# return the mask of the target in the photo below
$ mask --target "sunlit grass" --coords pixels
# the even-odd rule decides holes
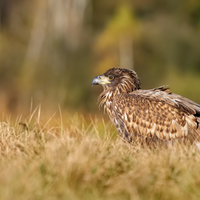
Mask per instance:
[[[57,125],[52,125],[53,117],[45,123],[41,122],[38,109],[35,113],[25,120],[19,118],[13,123],[8,120],[2,121],[0,123],[0,199],[41,199],[45,200],[66,199],[74,200],[91,199],[200,199],[200,154],[195,147],[190,148],[164,149],[151,150],[147,148],[134,147],[125,143],[116,135],[116,131],[111,125],[96,117],[90,117],[89,121],[80,115],[76,115],[65,118],[55,119]]]

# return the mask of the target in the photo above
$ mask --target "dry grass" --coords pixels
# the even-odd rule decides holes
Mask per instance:
[[[57,126],[52,126],[48,123],[42,125],[39,117],[34,118],[32,115],[24,124],[19,125],[20,118],[13,125],[9,120],[0,122],[0,199],[8,200],[13,199],[27,200],[38,199],[46,200],[67,199],[74,200],[117,199],[121,200],[128,199],[200,199],[200,154],[196,148],[167,149],[153,150],[137,147],[133,147],[123,142],[116,136],[116,132],[111,128],[110,124],[106,124],[99,120],[95,119],[87,124],[82,117],[75,116],[67,122],[60,121]]]

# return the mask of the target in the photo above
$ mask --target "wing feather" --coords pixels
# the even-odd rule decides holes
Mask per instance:
[[[159,140],[172,140],[176,138],[182,138],[188,136],[188,130],[197,128],[198,124],[197,119],[194,115],[200,113],[200,105],[178,95],[175,95],[169,92],[159,90],[158,88],[154,90],[138,90],[133,92],[129,94],[120,94],[115,97],[112,108],[118,108],[113,110],[113,116],[118,119],[124,124],[122,128],[126,129],[126,134],[133,137],[136,132],[139,136],[152,138],[156,135]],[[194,132],[200,136],[200,129]],[[118,129],[118,133],[119,132],[123,130]]]
[[[200,116],[200,105],[192,101],[191,100],[181,96],[177,94],[175,94],[170,91],[168,86],[160,86],[162,87],[155,88],[151,90],[148,91],[164,91],[171,100],[173,99],[174,100],[179,104],[179,106],[188,111],[189,113],[194,114],[197,116]]]

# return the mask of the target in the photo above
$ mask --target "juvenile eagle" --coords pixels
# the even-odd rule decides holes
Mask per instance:
[[[159,144],[167,146],[169,144],[173,144],[177,142],[185,144],[197,144],[198,148],[200,145],[200,105],[188,99],[176,94],[170,92],[167,88],[163,87],[147,90],[140,89],[140,81],[135,71],[129,69],[117,68],[112,68],[105,72],[103,75],[97,76],[92,80],[92,85],[103,85],[103,92],[100,94],[99,99],[100,106],[104,105],[106,111],[121,137],[130,143],[136,144],[157,145]]]

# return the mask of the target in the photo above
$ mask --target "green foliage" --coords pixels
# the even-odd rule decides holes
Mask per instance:
[[[172,86],[170,87],[173,93],[178,93],[183,96],[188,97],[192,98],[190,99],[196,102],[200,102],[200,91],[198,87],[199,81],[199,76],[200,75],[196,74],[195,75],[191,72],[178,71],[174,69],[170,69],[163,82],[163,83],[167,83]]]
[[[173,88],[178,82],[181,72],[191,77],[189,81],[193,79],[197,80],[191,89],[191,93],[183,93],[188,95],[199,102],[198,98],[193,98],[197,93],[198,77],[200,76],[200,60],[199,53],[200,31],[199,27],[200,23],[200,2],[196,0],[161,1],[145,0],[141,1],[119,0],[104,1],[96,0],[88,1],[74,0],[72,4],[70,0],[49,2],[45,1],[3,0],[0,4],[0,87],[1,91],[0,98],[0,108],[2,112],[16,113],[20,111],[27,112],[31,101],[36,105],[41,103],[48,109],[54,110],[58,103],[64,108],[74,110],[89,111],[97,109],[95,100],[97,95],[90,87],[92,78],[110,68],[117,66],[132,68],[136,70],[141,78],[143,88],[156,87],[164,82]],[[169,74],[176,71],[173,78],[177,82],[170,80]],[[183,89],[176,87],[176,92],[181,94]]]
[[[118,66],[119,64],[119,55],[120,41],[126,39],[132,46],[132,42],[137,40],[139,35],[139,30],[138,23],[130,8],[130,7],[124,5],[124,6],[120,7],[116,14],[108,23],[106,27],[102,33],[99,36],[96,42],[96,53],[100,58],[99,65],[99,69],[98,71],[102,73],[113,66]]]
[[[118,45],[119,39],[122,37],[127,37],[129,36],[134,38],[135,37],[138,35],[137,30],[138,29],[137,26],[138,26],[136,21],[132,14],[132,10],[127,6],[122,6],[124,7],[120,7],[116,14],[109,22],[107,26],[104,31],[104,33],[103,31],[99,37],[99,39],[97,42],[97,48],[101,51],[103,51],[110,47]]]

